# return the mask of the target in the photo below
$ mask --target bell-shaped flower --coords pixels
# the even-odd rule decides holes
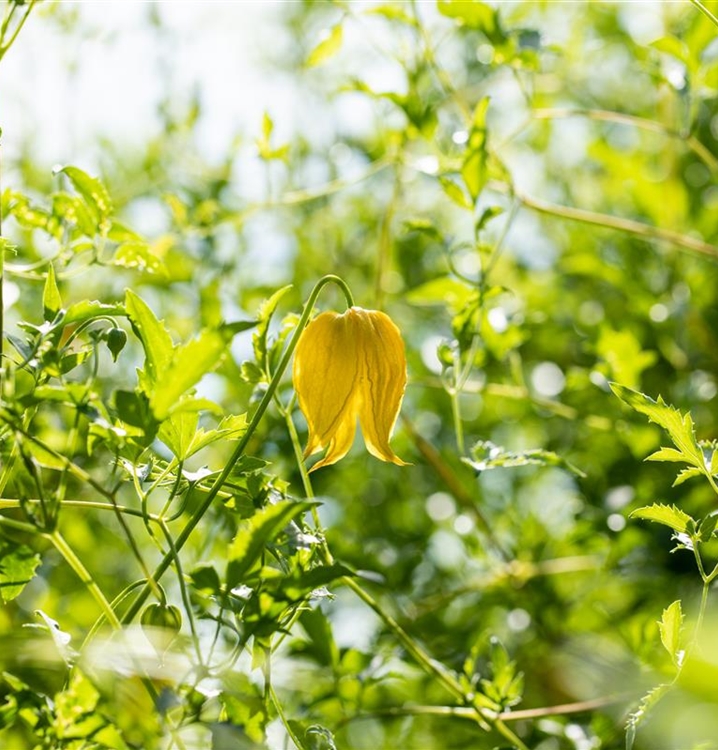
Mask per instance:
[[[398,328],[386,314],[353,306],[344,313],[324,312],[313,319],[301,335],[295,353],[293,368],[293,382],[301,409],[308,423],[309,433],[305,457],[327,448],[325,456],[312,467],[312,471],[336,462],[346,455],[354,441],[357,419],[360,424],[367,450],[379,459],[401,465],[406,465],[391,449],[389,441],[401,404],[406,384],[406,361],[403,341]]]

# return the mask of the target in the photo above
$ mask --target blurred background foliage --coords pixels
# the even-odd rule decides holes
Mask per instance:
[[[26,44],[37,74],[59,63],[40,55],[35,29],[50,33],[62,50],[80,49],[63,74],[70,82],[84,70],[83,45],[93,44],[95,64],[121,35],[145,34],[159,51],[150,76],[162,91],[144,139],[95,133],[44,159],[43,139],[56,125],[44,118],[16,133],[3,105],[3,235],[12,243],[5,260],[5,346],[2,517],[21,524],[0,526],[4,582],[18,581],[10,563],[33,579],[1,607],[0,739],[3,747],[291,747],[298,736],[305,748],[490,748],[510,746],[496,731],[484,731],[433,676],[420,668],[383,619],[337,579],[304,590],[290,617],[265,568],[248,578],[247,598],[266,586],[274,605],[260,615],[267,633],[245,629],[251,613],[219,596],[231,541],[248,518],[278,498],[301,500],[306,494],[285,419],[276,405],[268,410],[247,451],[259,460],[237,470],[229,497],[215,503],[182,551],[185,600],[174,570],[163,579],[168,601],[180,614],[184,636],[155,652],[140,633],[128,644],[96,637],[82,652],[82,669],[65,670],[101,611],[36,515],[37,484],[56,500],[57,527],[110,602],[143,573],[114,512],[68,504],[97,501],[96,487],[51,460],[28,436],[64,455],[140,516],[125,520],[150,570],[161,557],[145,527],[137,489],[164,472],[184,492],[173,535],[200,501],[203,467],[219,472],[232,452],[228,434],[178,467],[152,420],[128,414],[146,353],[123,308],[128,287],[163,321],[175,345],[209,329],[237,334],[195,386],[203,429],[216,429],[222,418],[252,412],[268,385],[255,330],[239,330],[279,288],[291,284],[268,325],[271,371],[314,283],[329,272],[344,278],[359,305],[390,313],[406,340],[409,382],[393,444],[410,468],[379,463],[357,446],[341,463],[312,475],[321,520],[334,560],[365,573],[362,585],[434,659],[519,718],[508,722],[528,748],[557,750],[625,747],[625,720],[649,689],[672,678],[656,624],[671,601],[682,598],[688,633],[694,626],[702,585],[690,553],[672,550],[669,530],[627,516],[636,507],[666,501],[703,517],[716,506],[712,489],[694,480],[673,488],[672,466],[642,461],[661,444],[661,431],[622,405],[607,385],[612,380],[691,412],[699,439],[716,438],[718,134],[718,42],[708,3],[437,2],[293,2],[260,11],[245,4],[203,3],[200,51],[247,23],[264,42],[245,91],[243,70],[214,71],[232,108],[217,130],[218,111],[206,111],[212,76],[180,81],[173,72],[187,54],[172,4],[133,5],[134,25],[124,32],[103,28],[95,5],[16,2],[5,40],[28,7],[36,6],[2,66],[11,103],[35,84],[17,66]],[[718,654],[708,635],[697,660],[639,726],[634,747],[653,750],[715,748]],[[316,537],[299,517],[266,533],[266,565],[289,576],[319,568]],[[93,101],[59,103],[58,120],[81,123]],[[90,325],[79,330],[54,316],[73,307]],[[204,660],[194,655],[187,630],[191,610]],[[317,308],[342,309],[340,294],[327,290]],[[102,303],[111,322],[80,306],[89,299]],[[715,632],[717,613],[709,600],[703,633]],[[163,485],[148,503],[156,514],[170,491]],[[267,691],[266,649],[272,649],[272,700]],[[286,377],[278,392],[285,409],[293,393]],[[234,652],[245,633],[254,658]],[[263,85],[269,104],[258,112],[254,98]],[[307,425],[295,409],[293,420],[303,441]],[[533,710],[577,703],[568,713]]]

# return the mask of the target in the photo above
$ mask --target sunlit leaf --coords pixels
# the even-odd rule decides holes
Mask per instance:
[[[678,508],[674,505],[670,506],[663,504],[655,504],[639,508],[631,512],[630,517],[637,518],[653,521],[668,526],[678,532],[690,534],[695,528],[695,522],[693,518]]]
[[[676,665],[680,663],[681,632],[684,619],[680,600],[676,600],[663,611],[661,620],[658,622],[661,640],[664,647]]]
[[[52,321],[58,312],[62,307],[62,301],[56,281],[54,268],[51,263],[48,267],[46,279],[43,292],[43,312],[45,321]]]
[[[33,578],[36,570],[42,561],[40,555],[25,545],[16,546],[5,542],[0,547],[0,598],[5,602],[15,599]]]
[[[340,50],[343,39],[343,28],[340,22],[327,31],[321,40],[312,50],[309,54],[306,61],[307,67],[314,67],[324,62],[334,55]]]

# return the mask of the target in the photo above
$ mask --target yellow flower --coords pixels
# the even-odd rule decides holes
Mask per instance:
[[[380,459],[400,465],[406,465],[390,448],[389,441],[401,404],[406,384],[406,363],[403,342],[398,328],[385,313],[351,306],[345,313],[324,312],[318,315],[302,333],[296,349],[293,370],[293,384],[309,428],[305,457],[327,448],[325,456],[313,466],[312,471],[336,462],[346,455],[352,445],[358,418],[368,452]]]

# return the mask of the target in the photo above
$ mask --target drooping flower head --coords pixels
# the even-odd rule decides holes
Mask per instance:
[[[398,328],[385,313],[352,306],[344,313],[325,312],[318,315],[303,332],[296,348],[293,369],[293,384],[309,429],[305,457],[327,448],[326,454],[311,470],[332,464],[344,457],[353,443],[358,418],[368,452],[380,459],[400,465],[406,465],[390,448],[389,441],[401,404],[406,384],[406,362],[403,342]]]

